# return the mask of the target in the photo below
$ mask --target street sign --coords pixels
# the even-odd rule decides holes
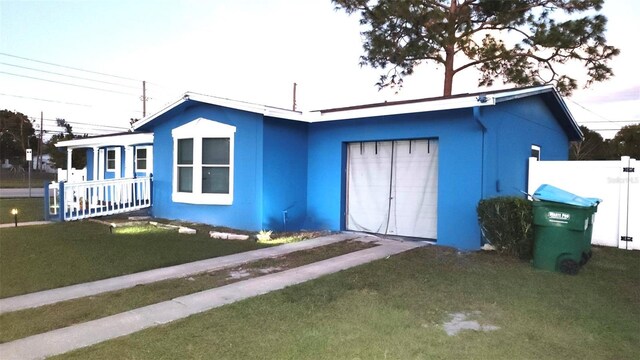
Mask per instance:
[[[32,162],[32,149],[26,149],[26,161],[30,162],[31,160]]]

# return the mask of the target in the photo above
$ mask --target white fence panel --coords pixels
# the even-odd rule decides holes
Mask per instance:
[[[633,249],[640,249],[640,235],[638,231],[640,215],[639,211],[640,195],[640,182],[638,172],[624,172],[623,168],[633,168],[636,161],[624,156],[621,160],[599,161],[538,161],[534,158],[529,159],[529,174],[528,191],[531,195],[541,184],[549,184],[568,191],[580,196],[601,198],[603,202],[599,205],[594,224],[592,240],[593,245],[600,245]],[[636,241],[621,241],[621,237],[631,237]]]
[[[634,159],[622,158],[623,163],[626,159],[628,165],[625,166],[627,170],[622,177],[623,179],[623,192],[627,195],[628,203],[621,202],[620,207],[620,213],[623,220],[626,216],[626,221],[621,221],[619,230],[621,238],[618,248],[640,250],[640,169],[638,169],[638,161]],[[626,237],[627,241],[622,240]]]

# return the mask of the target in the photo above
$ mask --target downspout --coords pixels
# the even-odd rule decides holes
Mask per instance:
[[[481,115],[481,111],[479,106],[473,106],[473,117],[480,127],[482,131],[481,159],[481,199],[484,199],[485,194],[484,191],[484,182],[485,162],[484,164],[485,156],[485,134],[487,130],[486,125],[482,122]]]

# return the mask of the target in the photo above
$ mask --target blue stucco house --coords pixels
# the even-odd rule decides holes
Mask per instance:
[[[144,177],[152,174],[152,185],[144,190],[128,190],[128,193],[148,192],[153,217],[186,220],[249,230],[269,229],[278,231],[306,229],[351,230],[429,239],[461,249],[478,249],[482,242],[475,209],[479,200],[500,195],[521,195],[527,188],[527,161],[532,156],[545,160],[567,160],[569,141],[581,141],[582,134],[563,100],[553,87],[545,86],[392,102],[308,112],[299,112],[198,94],[188,93],[165,109],[134,124],[133,132],[103,137],[71,140],[58,144],[72,153],[72,149],[88,149],[88,182]],[[85,192],[85,200],[92,196]]]

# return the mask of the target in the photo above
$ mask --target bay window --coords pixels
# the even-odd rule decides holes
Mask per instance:
[[[173,130],[172,134],[174,141],[174,170],[172,199],[176,202],[203,204],[232,205],[233,199],[233,155],[235,127],[203,118],[199,118]]]

